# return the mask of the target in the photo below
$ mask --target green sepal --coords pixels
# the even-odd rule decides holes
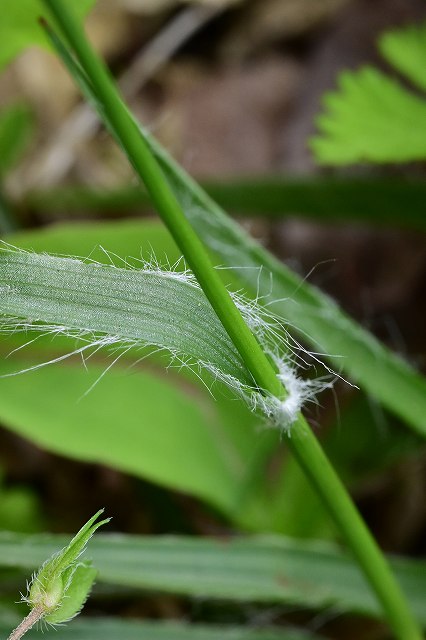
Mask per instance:
[[[98,572],[90,563],[79,563],[76,567],[72,567],[69,575],[69,586],[65,590],[64,596],[59,606],[51,613],[46,615],[43,619],[52,624],[57,624],[67,622],[78,614],[81,610],[90,592]]]

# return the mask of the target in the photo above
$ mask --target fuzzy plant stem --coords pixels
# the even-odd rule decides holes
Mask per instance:
[[[143,181],[158,212],[168,228],[229,335],[240,353],[259,388],[277,397],[285,398],[286,392],[277,377],[275,369],[240,314],[214,268],[203,244],[191,226],[170,188],[161,169],[149,149],[137,125],[127,110],[109,73],[90,45],[79,23],[63,0],[43,0],[44,4],[48,7],[91,83],[114,130],[138,175]],[[422,640],[422,634],[410,610],[405,598],[384,557],[304,418],[300,415],[289,434],[288,444],[329,511],[358,561],[382,605],[388,621],[399,640]]]
[[[45,612],[44,606],[35,606],[30,612],[14,630],[7,639],[10,640],[18,640],[28,631],[39,621],[41,620]]]

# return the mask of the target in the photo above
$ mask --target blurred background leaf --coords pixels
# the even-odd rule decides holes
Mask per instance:
[[[332,545],[316,541],[303,542],[279,536],[270,536],[216,540],[170,536],[145,537],[101,534],[91,544],[90,557],[99,569],[99,582],[148,590],[162,591],[189,596],[241,602],[277,602],[317,609],[332,608],[334,612],[354,612],[380,618],[383,614],[354,561]],[[22,534],[2,533],[0,537],[0,566],[30,569],[37,566],[47,556],[64,544],[65,536],[26,536]],[[424,563],[401,558],[392,560],[392,566],[420,622],[426,627],[426,613],[423,605],[426,575]]]
[[[341,73],[338,80],[338,90],[323,97],[325,111],[315,120],[320,133],[309,142],[318,163],[340,165],[363,162],[390,163],[423,160],[426,156],[426,135],[424,125],[426,118],[426,96],[419,96],[404,88],[402,84],[373,67],[365,67],[356,72],[348,71]],[[384,34],[379,41],[379,49],[388,61],[422,89],[426,87],[424,68],[426,57],[426,24],[412,26]]]
[[[423,125],[426,119],[426,101],[404,89],[400,83],[372,67],[366,67],[356,72],[343,72],[339,77],[338,92],[326,94],[323,101],[326,111],[315,120],[321,134],[311,140],[310,145],[318,162],[323,164],[342,165],[366,162],[384,163],[423,160],[426,156],[426,136]]]
[[[324,224],[332,222],[341,223],[356,221],[379,226],[394,226],[426,231],[426,217],[424,211],[426,188],[424,181],[410,179],[321,177],[270,176],[263,178],[254,176],[249,178],[229,179],[204,182],[203,186],[209,196],[228,212],[241,216],[256,216],[280,220],[286,217],[305,217]],[[151,206],[146,192],[140,187],[130,185],[113,189],[100,190],[81,186],[62,187],[55,189],[34,191],[28,194],[25,199],[14,203],[18,210],[29,209],[52,221],[66,217],[78,219],[89,215],[99,217],[109,215],[136,215],[142,211],[150,214]]]
[[[45,48],[49,46],[43,31],[40,26],[38,20],[42,12],[40,4],[38,0],[23,0],[11,3],[6,0],[1,0],[0,7],[2,10],[2,19],[0,23],[0,69],[8,63],[23,50],[29,46],[34,45],[40,46]],[[78,0],[78,2],[73,4],[79,17],[83,17],[93,5],[96,0]]]
[[[238,627],[208,626],[158,622],[139,622],[125,619],[121,619],[112,618],[98,618],[94,620],[84,620],[79,619],[61,629],[60,634],[68,640],[85,640],[89,637],[94,640],[139,640],[142,636],[155,640],[321,640],[320,636],[305,631],[289,629],[261,629]],[[27,637],[34,640],[39,637],[39,631],[31,630]],[[10,625],[3,624],[3,632],[7,633]]]
[[[394,67],[409,79],[422,90],[426,90],[425,64],[426,54],[426,23],[418,24],[408,25],[401,29],[390,30],[382,34],[378,41],[379,50],[385,59]]]
[[[0,178],[3,178],[6,172],[11,169],[16,162],[19,161],[26,148],[33,133],[33,120],[32,115],[28,107],[23,104],[16,104],[4,109],[0,112]]]

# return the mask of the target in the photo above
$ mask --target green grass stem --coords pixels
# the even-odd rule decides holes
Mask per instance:
[[[244,321],[214,268],[203,244],[194,231],[168,185],[163,173],[150,151],[137,125],[128,112],[109,73],[90,45],[82,29],[72,13],[62,0],[42,0],[51,12],[91,83],[115,132],[135,170],[144,183],[158,212],[167,226],[217,314],[260,388],[279,397],[284,397],[286,393],[277,378],[276,373],[268,358]],[[422,635],[405,599],[382,554],[305,420],[301,415],[291,431],[288,443],[340,528],[342,534],[358,560],[386,613],[389,622],[399,640],[420,640]]]

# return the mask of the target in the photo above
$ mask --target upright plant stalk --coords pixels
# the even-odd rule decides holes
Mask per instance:
[[[158,212],[167,226],[214,309],[242,357],[259,388],[277,397],[285,397],[286,392],[279,381],[271,363],[239,313],[213,266],[204,246],[189,223],[168,184],[161,169],[152,155],[139,129],[124,105],[109,73],[90,45],[83,31],[72,13],[62,0],[42,0],[53,15],[91,84],[121,144],[137,173],[144,183]],[[399,640],[421,640],[422,635],[399,586],[395,580],[384,557],[304,418],[300,415],[287,439],[288,444],[334,519],[347,543],[352,550],[382,605],[390,624]]]

